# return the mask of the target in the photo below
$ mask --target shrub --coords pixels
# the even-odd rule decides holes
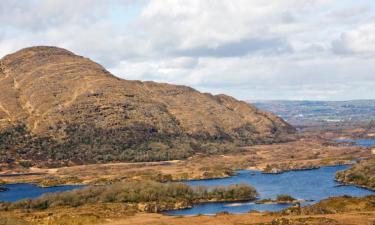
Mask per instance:
[[[281,202],[291,202],[295,200],[297,200],[289,195],[282,194],[277,196],[276,201]]]
[[[233,185],[226,187],[217,187],[213,188],[213,190],[209,192],[210,197],[213,198],[221,199],[234,200],[240,199],[245,200],[254,200],[258,195],[258,194],[254,188],[248,185],[244,184],[235,184],[237,185]]]
[[[25,168],[29,168],[33,166],[33,163],[29,161],[20,161],[19,164],[20,165]]]

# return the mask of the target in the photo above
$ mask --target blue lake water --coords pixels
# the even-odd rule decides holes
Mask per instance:
[[[337,142],[350,142],[354,143],[354,145],[366,147],[370,147],[375,146],[375,139],[336,139]]]
[[[260,194],[259,199],[271,198],[274,199],[280,194],[287,194],[292,196],[297,199],[312,200],[312,202],[306,202],[301,205],[303,205],[315,203],[323,199],[334,196],[348,195],[355,196],[363,196],[375,194],[375,192],[365,189],[352,186],[343,186],[333,180],[337,171],[349,168],[349,166],[334,166],[332,167],[324,167],[312,170],[294,171],[287,172],[280,174],[263,174],[258,171],[247,170],[239,171],[237,175],[228,178],[208,180],[188,181],[186,183],[192,186],[205,186],[210,187],[220,185],[226,186],[233,184],[249,184],[255,187]],[[256,204],[252,202],[243,202],[241,203],[211,203],[195,205],[193,208],[189,209],[170,211],[166,214],[173,215],[178,215],[215,214],[224,211],[237,214],[241,213],[245,213],[251,210],[266,211],[278,211],[290,206],[289,204]]]
[[[45,188],[37,186],[38,185],[19,183],[21,184],[12,184],[2,185],[7,188],[8,188],[8,190],[3,192],[0,192],[0,201],[5,202],[12,202],[24,199],[33,199],[38,197],[42,195],[42,194],[49,193],[59,192],[72,190],[84,187],[85,186],[79,185],[69,185],[63,186],[49,187]]]
[[[349,185],[344,187],[334,180],[337,171],[344,170],[351,166],[344,165],[344,166],[323,167],[318,169],[299,171],[292,171],[280,174],[262,174],[261,172],[248,170],[238,171],[237,175],[229,178],[208,180],[191,181],[185,182],[192,186],[205,186],[210,187],[219,185],[246,184],[253,185],[260,194],[259,198],[264,199],[268,198],[275,199],[280,194],[287,194],[293,196],[294,198],[313,201],[303,203],[302,205],[312,204],[324,199],[331,197],[344,195],[359,196],[373,195],[375,192],[365,189]],[[205,214],[209,215],[224,211],[236,214],[245,213],[252,210],[263,211],[279,211],[292,205],[288,204],[256,204],[253,202],[244,202],[240,203],[209,203],[196,205],[190,209],[170,211],[166,214],[173,215],[188,215]],[[352,142],[356,145],[360,146],[369,147],[375,146],[375,139],[337,139],[338,142]]]
[[[299,199],[314,200],[303,204],[312,204],[328,197],[344,195],[358,196],[362,196],[375,194],[375,192],[353,186],[341,186],[333,180],[337,171],[349,168],[349,166],[335,166],[333,167],[323,167],[319,169],[300,171],[292,171],[281,174],[262,174],[261,172],[248,170],[238,171],[237,175],[228,178],[220,179],[193,181],[185,182],[192,186],[206,186],[211,187],[221,185],[227,185],[244,183],[254,186],[260,194],[259,199],[274,198],[279,194],[287,194]],[[240,203],[209,203],[196,205],[190,209],[171,211],[166,213],[170,215],[185,215],[208,214],[215,214],[222,211],[239,214],[240,213],[245,213],[251,210],[266,211],[278,211],[290,206],[289,204],[256,204],[252,202],[242,202]],[[70,185],[44,188],[31,184],[8,184],[4,186],[10,190],[0,192],[0,201],[7,202],[12,202],[24,199],[34,199],[46,193],[50,193],[66,191],[82,188],[82,185]],[[345,139],[340,139],[339,142],[353,142],[357,145],[368,147],[375,145],[375,140],[371,140],[363,139],[359,140]]]

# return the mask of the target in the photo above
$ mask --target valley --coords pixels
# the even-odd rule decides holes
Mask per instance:
[[[281,172],[295,170],[285,174],[293,173],[302,174],[301,178],[316,177],[316,182],[327,182],[327,187],[321,186],[326,193],[328,187],[335,191],[327,196],[348,194],[361,196],[371,194],[364,189],[357,189],[352,186],[340,186],[334,183],[335,171],[330,174],[325,180],[319,176],[314,175],[317,167],[336,171],[335,167],[323,167],[332,165],[353,164],[352,159],[368,158],[372,155],[371,148],[333,141],[318,139],[309,139],[305,137],[300,140],[281,144],[250,146],[235,154],[204,156],[200,155],[184,160],[162,162],[128,163],[117,163],[73,166],[53,169],[31,168],[22,171],[27,173],[31,171],[38,174],[2,177],[3,182],[12,183],[26,182],[35,183],[44,186],[43,182],[50,181],[49,185],[75,184],[98,185],[106,185],[136,182],[152,182],[183,181],[193,186],[201,184],[208,187],[210,182],[214,187],[242,183],[244,180],[229,182],[237,177],[248,176],[250,185],[255,185],[256,190],[262,192],[259,199],[274,198],[276,193],[264,195],[263,191],[253,179],[257,176],[279,176],[280,171],[269,175],[250,170],[264,171],[270,164],[274,168],[284,168]],[[337,197],[323,207],[329,207],[333,211],[322,214],[323,209],[308,214],[275,212],[264,212],[264,210],[276,211],[293,209],[293,204],[261,204],[253,209],[251,202],[219,203],[212,203],[200,204],[198,208],[185,203],[179,203],[164,209],[177,209],[173,207],[187,207],[187,212],[197,210],[195,216],[172,216],[164,214],[155,214],[148,211],[158,205],[162,211],[165,204],[161,202],[147,202],[135,207],[143,207],[148,204],[155,205],[145,211],[134,209],[134,205],[129,208],[128,203],[105,202],[87,203],[74,206],[55,205],[47,209],[33,209],[29,207],[27,211],[23,209],[14,209],[0,212],[3,216],[20,219],[33,224],[148,224],[185,224],[192,221],[198,224],[213,224],[225,218],[226,224],[236,224],[240,223],[251,224],[330,224],[357,224],[349,221],[361,221],[366,224],[373,220],[375,216],[373,210],[368,208],[373,202],[363,197],[357,200],[364,203],[363,208],[358,208],[342,212],[334,212],[339,209],[333,201],[338,201],[341,205],[343,200]],[[279,188],[280,181],[276,181],[271,186],[281,194],[289,194],[300,199],[311,200],[306,197],[323,192],[311,185],[311,193],[300,197],[301,192],[289,192],[285,189]],[[321,207],[317,197],[313,197],[315,201],[303,203],[300,206],[309,207]],[[292,182],[303,183],[307,183],[292,177],[285,180],[287,187]],[[265,181],[273,183],[271,177],[265,177]],[[176,210],[177,215],[183,215],[184,211]],[[210,210],[217,208],[215,212],[205,211],[205,207]],[[337,170],[344,170],[349,166],[342,166]],[[235,214],[219,213],[223,211],[228,211]],[[72,198],[65,198],[68,202],[72,203]],[[260,211],[247,213],[255,209]],[[307,168],[312,170],[298,170]],[[211,178],[223,178],[217,180]],[[241,216],[235,213],[241,212]],[[312,149],[315,154],[311,154]]]
[[[288,113],[282,114],[273,107],[256,106],[229,96],[202,93],[189,87],[160,83],[123,80],[112,75],[100,65],[88,59],[61,48],[43,46],[23,49],[1,59],[0,86],[0,177],[3,192],[0,192],[0,223],[11,225],[21,224],[62,225],[95,224],[209,224],[307,225],[330,224],[338,225],[371,224],[375,219],[373,187],[374,123],[368,120],[338,122],[318,119],[295,121],[289,111],[299,112],[300,105],[293,107],[287,104]],[[371,104],[360,102],[359,110],[349,110],[353,113],[371,112]],[[339,116],[357,118],[346,112],[331,108]],[[280,196],[296,201],[278,202]],[[331,103],[340,108],[346,108],[338,103]],[[316,118],[323,117],[318,109]]]
[[[266,172],[280,172],[292,170],[307,169],[325,166],[352,164],[352,160],[362,158],[366,158],[372,155],[371,149],[359,146],[353,146],[346,143],[339,143],[327,139],[305,138],[298,140],[279,144],[267,145],[258,145],[238,148],[237,153],[218,154],[208,155],[198,154],[185,160],[181,160],[158,162],[128,163],[115,163],[69,166],[71,167],[50,168],[39,168],[35,167],[27,168],[19,167],[5,171],[1,174],[21,174],[18,176],[0,176],[1,183],[21,183],[25,182],[38,184],[42,186],[50,186],[68,184],[103,184],[130,179],[148,179],[162,181],[174,181],[204,179],[221,178],[234,175],[236,170],[251,169],[255,169]]]

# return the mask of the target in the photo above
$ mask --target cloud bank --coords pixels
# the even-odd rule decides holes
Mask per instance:
[[[229,94],[241,99],[314,99],[335,100],[375,98],[375,16],[375,3],[371,0],[286,0],[280,1],[266,0],[191,0],[187,1],[177,0],[111,0],[107,1],[93,0],[25,0],[21,1],[5,0],[0,5],[0,56],[34,45],[53,45],[63,47],[90,58],[102,64],[117,76],[127,79],[150,80],[188,85],[206,92]]]

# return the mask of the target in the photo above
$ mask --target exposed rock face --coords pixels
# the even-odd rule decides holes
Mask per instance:
[[[115,77],[98,64],[90,60],[63,49],[54,47],[34,47],[21,50],[0,60],[0,148],[2,161],[23,160],[84,163],[103,161],[127,161],[158,160],[187,157],[195,152],[204,151],[207,143],[230,143],[241,145],[280,141],[284,136],[294,132],[294,128],[273,114],[260,111],[253,106],[225,95],[214,96],[210,94],[201,93],[189,87],[158,83],[123,80]]]

